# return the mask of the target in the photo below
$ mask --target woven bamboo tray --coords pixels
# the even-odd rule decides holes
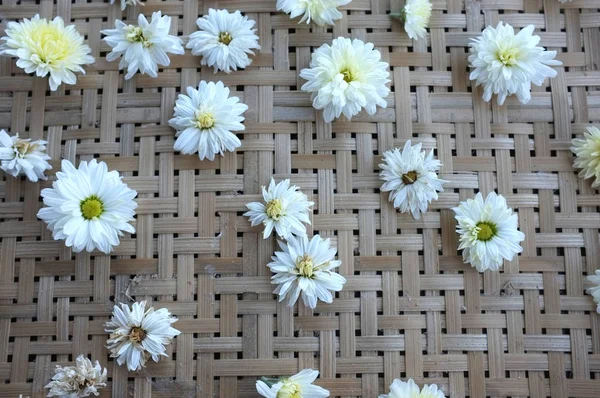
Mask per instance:
[[[340,397],[377,397],[396,378],[414,378],[417,383],[437,383],[450,397],[600,397],[600,319],[590,296],[584,294],[585,276],[600,268],[600,196],[573,170],[570,140],[600,118],[600,0],[577,0],[562,5],[556,0],[446,0],[435,0],[429,40],[413,42],[385,13],[400,10],[402,0],[355,0],[343,9],[344,18],[329,29],[300,25],[275,9],[275,0],[215,0],[151,1],[122,13],[119,6],[92,0],[0,0],[1,34],[7,20],[59,15],[73,23],[86,38],[97,60],[75,84],[50,94],[46,81],[24,75],[10,59],[0,58],[0,128],[49,141],[49,154],[54,158],[50,181],[33,184],[0,174],[0,397],[41,396],[55,365],[69,362],[82,352],[108,366],[110,381],[102,397],[215,397],[256,396],[254,382],[261,375],[288,375],[311,366],[322,373],[318,383]],[[172,57],[172,68],[162,70],[156,80],[139,74],[127,82],[105,55],[109,50],[98,31],[112,26],[114,19],[161,10],[178,21],[171,33],[187,36],[196,29],[195,20],[210,8],[240,9],[256,21],[262,49],[248,69],[227,75],[199,67],[200,58],[189,55]],[[292,179],[315,203],[310,232],[332,237],[348,283],[332,304],[290,309],[273,296],[266,265],[277,245],[274,239],[264,240],[241,214],[271,177]],[[122,174],[127,184],[139,192],[135,235],[126,237],[112,255],[74,254],[51,236],[36,214],[41,205],[40,190],[51,185],[61,157],[74,161],[98,158]],[[341,35],[373,42],[391,66],[393,83],[387,109],[326,125],[313,109],[308,95],[300,91],[299,70],[308,66],[312,49]],[[501,20],[518,27],[535,24],[544,46],[557,50],[564,65],[544,87],[534,89],[531,102],[521,106],[513,96],[503,106],[484,102],[467,77],[466,45],[487,25]],[[202,80],[222,80],[248,107],[241,149],[210,162],[173,152],[174,132],[167,124],[179,91]],[[481,274],[461,262],[452,207],[477,193],[494,190],[504,195],[519,214],[519,227],[526,235],[522,254],[498,273]],[[180,319],[175,326],[182,331],[166,359],[134,374],[109,359],[103,327],[115,301],[150,300],[155,307],[167,306]],[[419,222],[397,212],[379,190],[378,168],[383,150],[401,146],[408,138],[434,150],[442,163],[446,190]]]

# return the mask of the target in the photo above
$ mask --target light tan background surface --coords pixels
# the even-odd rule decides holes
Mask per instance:
[[[49,181],[35,184],[0,174],[0,380],[0,396],[30,395],[40,397],[56,363],[67,363],[83,352],[109,368],[110,385],[101,392],[103,397],[215,397],[255,396],[254,383],[258,375],[289,375],[309,366],[322,372],[318,382],[336,396],[376,397],[396,378],[413,378],[419,383],[437,383],[450,397],[600,397],[600,318],[586,289],[585,275],[600,267],[600,196],[573,171],[570,140],[600,118],[600,0],[578,0],[562,5],[556,0],[509,1],[435,0],[428,41],[413,42],[385,13],[401,9],[402,0],[355,0],[343,9],[344,18],[331,29],[300,25],[275,9],[276,0],[151,1],[122,13],[119,6],[92,0],[1,0],[1,33],[7,20],[60,15],[85,35],[97,60],[75,84],[50,94],[46,81],[24,75],[10,59],[0,59],[0,128],[47,140],[53,167]],[[312,231],[333,239],[348,283],[331,305],[318,305],[314,312],[299,304],[293,309],[277,303],[266,264],[276,247],[275,239],[264,240],[242,215],[247,202],[259,199],[259,188],[272,178],[289,178],[315,201]],[[104,57],[109,50],[99,31],[113,26],[114,18],[136,19],[138,14],[161,10],[175,19],[172,33],[186,37],[197,29],[195,20],[210,8],[239,9],[256,21],[262,49],[249,69],[228,75],[200,67],[200,58],[189,55],[172,57],[172,65],[155,79],[139,75],[128,81]],[[137,235],[126,237],[112,255],[74,254],[51,236],[36,214],[41,205],[39,190],[50,186],[61,157],[76,162],[97,157],[122,174],[125,182],[138,191]],[[309,65],[311,50],[341,35],[373,42],[391,66],[392,92],[376,115],[325,124],[300,88],[299,70]],[[468,79],[466,46],[485,26],[502,20],[518,28],[535,23],[542,45],[559,52],[558,76],[533,92],[531,103],[522,106],[513,96],[502,106],[481,101],[481,90],[472,88]],[[211,162],[173,152],[174,132],[167,124],[179,91],[202,80],[223,80],[248,107],[241,148]],[[480,274],[461,262],[452,207],[477,193],[494,190],[504,195],[519,214],[519,227],[526,235],[521,256],[505,264],[502,272]],[[114,302],[132,298],[167,307],[181,320],[174,325],[182,331],[168,357],[138,373],[129,373],[108,358],[103,327]],[[396,212],[380,189],[378,174],[382,151],[402,146],[407,139],[422,143],[442,161],[446,190],[420,221]]]

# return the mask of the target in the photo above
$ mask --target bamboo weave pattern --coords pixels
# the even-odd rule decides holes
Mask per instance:
[[[393,379],[413,377],[418,384],[437,383],[449,397],[600,397],[600,322],[584,276],[600,268],[600,196],[573,170],[570,140],[600,118],[600,0],[576,0],[561,5],[557,0],[435,0],[428,40],[410,41],[401,26],[384,14],[401,10],[402,0],[355,0],[343,9],[344,18],[329,29],[300,24],[275,9],[276,0],[152,0],[121,12],[119,5],[95,0],[1,0],[0,5],[1,34],[9,20],[60,15],[85,35],[96,61],[76,83],[51,94],[46,81],[23,74],[12,59],[0,58],[0,127],[33,139],[46,138],[53,165],[49,181],[34,184],[1,174],[0,191],[0,397],[42,396],[55,364],[69,362],[82,352],[108,366],[110,381],[102,397],[216,397],[257,396],[254,385],[258,376],[289,375],[309,366],[321,371],[317,383],[341,397],[373,397],[386,392]],[[266,265],[277,246],[275,238],[267,239],[242,216],[247,202],[256,201],[271,177],[292,179],[315,203],[310,231],[332,238],[348,282],[331,305],[319,304],[313,312],[298,304],[293,310],[276,301]],[[195,20],[211,8],[238,9],[256,21],[261,48],[248,69],[227,75],[199,65],[200,59],[189,54],[171,57],[171,66],[154,79],[139,74],[127,81],[105,57],[110,48],[101,40],[100,30],[112,27],[114,19],[135,20],[138,14],[161,10],[175,20],[171,33],[186,37],[197,29]],[[139,192],[135,235],[126,237],[111,255],[74,253],[55,240],[36,214],[41,205],[39,190],[50,186],[62,158],[77,161],[98,158],[123,175],[125,183]],[[311,50],[341,35],[373,42],[391,68],[392,89],[386,110],[326,124],[311,106],[310,96],[300,91],[299,71],[309,65]],[[466,46],[485,26],[502,20],[518,28],[534,23],[543,46],[559,52],[558,76],[533,90],[531,103],[522,106],[513,96],[502,106],[481,100],[481,88],[472,88],[468,78]],[[174,130],[167,125],[178,93],[202,80],[223,81],[248,107],[241,148],[211,162],[173,152]],[[526,234],[522,254],[499,272],[481,274],[461,262],[452,208],[461,201],[496,189],[519,214],[519,229]],[[166,306],[180,319],[174,326],[181,330],[166,358],[134,374],[109,359],[103,325],[115,302],[147,299],[156,307]],[[396,212],[379,188],[378,168],[383,151],[402,146],[408,138],[434,151],[443,164],[440,177],[450,182],[420,221]]]

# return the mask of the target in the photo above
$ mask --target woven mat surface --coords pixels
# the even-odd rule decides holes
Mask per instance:
[[[309,366],[321,372],[319,383],[336,396],[377,397],[396,378],[414,378],[417,383],[437,383],[450,397],[600,397],[600,323],[584,277],[600,267],[600,196],[573,170],[570,140],[600,118],[600,0],[578,0],[562,5],[557,1],[435,0],[429,40],[413,42],[385,12],[400,10],[402,0],[355,0],[343,9],[344,17],[331,29],[300,25],[275,9],[275,0],[217,0],[150,1],[121,13],[119,6],[92,0],[1,0],[2,34],[7,20],[58,15],[72,22],[87,39],[97,60],[75,84],[50,94],[46,81],[27,76],[9,59],[0,59],[0,128],[48,140],[54,168],[49,181],[35,184],[0,174],[0,396],[30,395],[40,397],[56,363],[65,364],[83,352],[107,365],[111,379],[102,397],[213,397],[256,396],[253,384],[259,375],[289,375]],[[270,178],[289,178],[315,201],[310,232],[332,237],[348,282],[331,305],[318,305],[314,312],[301,305],[291,309],[276,301],[266,265],[277,245],[274,238],[266,240],[241,214]],[[155,79],[139,75],[128,81],[104,57],[109,49],[98,32],[122,17],[131,20],[160,9],[178,22],[171,31],[185,37],[196,30],[195,20],[210,8],[239,9],[256,21],[262,49],[248,69],[227,75],[200,67],[200,58],[189,55],[172,57],[172,68],[162,70]],[[127,184],[139,192],[135,235],[126,237],[112,255],[75,254],[51,236],[36,214],[41,205],[39,190],[50,186],[61,157],[74,161],[98,158],[122,174]],[[313,109],[308,95],[300,91],[299,70],[308,66],[312,49],[341,35],[373,42],[391,66],[393,83],[387,109],[326,125]],[[468,81],[466,45],[487,25],[501,20],[520,28],[535,23],[543,46],[557,50],[564,67],[557,68],[559,76],[533,91],[531,103],[521,106],[513,96],[502,106],[484,102]],[[241,149],[210,162],[173,152],[174,131],[167,125],[178,93],[186,86],[196,86],[200,80],[223,80],[248,107]],[[481,274],[461,262],[452,207],[477,193],[494,190],[504,195],[519,214],[519,227],[526,235],[521,256],[505,264],[503,272]],[[103,328],[115,301],[128,302],[132,298],[167,307],[181,319],[174,325],[182,331],[167,357],[135,374],[109,360]],[[402,146],[408,138],[434,150],[442,163],[446,190],[421,220],[397,213],[379,188],[378,174],[382,151]]]

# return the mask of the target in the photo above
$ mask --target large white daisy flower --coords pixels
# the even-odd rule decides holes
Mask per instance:
[[[594,301],[597,305],[596,311],[600,314],[600,270],[596,270],[594,275],[588,275],[587,278],[588,281],[594,284],[594,286],[586,289],[586,293],[592,295]]]
[[[261,396],[269,398],[320,398],[329,397],[329,391],[321,387],[311,384],[315,381],[319,374],[318,370],[309,369],[305,369],[300,372],[288,378],[273,380],[275,383],[267,383],[262,380],[256,381],[256,387],[257,391]],[[268,382],[272,381],[269,379],[264,379]]]
[[[445,396],[441,390],[435,384],[431,385],[425,385],[421,390],[416,384],[411,377],[408,382],[404,382],[398,379],[395,379],[390,386],[390,393],[388,394],[379,395],[379,398],[444,398]]]
[[[57,172],[57,181],[53,182],[52,188],[45,188],[40,192],[44,203],[47,207],[40,209],[37,216],[48,224],[48,228],[52,231],[55,240],[65,240],[65,244],[76,252],[84,250],[90,252],[97,249],[107,254],[119,243],[119,236],[123,236],[123,231],[135,234],[135,229],[129,222],[133,220],[137,204],[134,199],[138,192],[129,188],[122,181],[117,171],[109,171],[105,162],[97,162],[94,158],[91,162],[82,161],[77,170],[69,160],[63,160],[61,164],[61,172]]]
[[[482,194],[478,193],[474,199],[469,199],[465,202],[461,202],[459,206],[453,209],[458,224],[457,231],[460,235],[460,241],[459,250],[463,249],[463,259],[465,263],[469,263],[480,272],[487,270],[498,271],[504,259],[511,261],[516,254],[521,252],[522,248],[519,243],[524,240],[525,235],[517,230],[518,216],[508,207],[504,197],[493,192],[489,192],[484,202]]]
[[[138,70],[143,74],[147,74],[152,77],[157,77],[158,65],[167,66],[171,63],[168,54],[184,54],[181,38],[169,34],[171,23],[171,17],[161,15],[161,11],[153,12],[150,23],[142,13],[138,17],[138,25],[128,25],[119,20],[115,20],[115,29],[102,30],[101,33],[105,35],[104,40],[112,47],[112,51],[105,57],[110,63],[122,56],[119,65],[119,70],[128,69],[124,79],[130,79]]]
[[[277,9],[290,15],[290,18],[295,18],[301,15],[303,16],[298,23],[306,22],[307,24],[312,21],[316,24],[321,26],[328,25],[335,25],[335,20],[342,19],[342,13],[336,8],[348,4],[352,1],[350,0],[277,0]]]
[[[173,338],[181,333],[180,331],[170,326],[177,320],[166,308],[155,310],[152,306],[146,310],[146,301],[133,303],[131,309],[127,304],[121,303],[121,307],[114,305],[112,319],[105,324],[106,330],[111,335],[107,341],[107,347],[111,352],[111,357],[116,358],[119,366],[125,363],[130,371],[135,371],[141,369],[151,357],[154,362],[159,362],[160,356],[169,356],[165,353],[167,345],[171,344]]]
[[[375,114],[377,105],[384,108],[388,105],[385,98],[391,90],[385,85],[389,82],[388,64],[381,61],[381,53],[375,49],[372,43],[365,44],[360,40],[340,37],[333,40],[332,45],[325,44],[316,50],[312,55],[310,69],[302,69],[300,76],[308,81],[302,86],[302,90],[312,93],[313,108],[318,109],[324,109],[324,121],[329,122],[343,114],[349,119],[360,112],[361,108],[365,109],[369,115]]]
[[[287,298],[287,303],[290,307],[294,305],[301,293],[304,304],[310,308],[316,308],[317,299],[330,304],[334,299],[330,291],[341,291],[346,281],[344,277],[332,270],[341,265],[341,261],[334,260],[337,250],[330,247],[330,239],[324,240],[317,234],[310,240],[305,236],[300,238],[290,234],[287,243],[279,241],[279,245],[283,252],[276,252],[272,258],[273,262],[266,264],[274,274],[271,283],[278,285],[273,293],[278,294],[280,302]]]
[[[50,389],[47,397],[62,397],[77,398],[92,395],[99,396],[99,388],[106,387],[107,377],[107,369],[102,367],[98,361],[93,364],[88,358],[83,355],[79,355],[76,359],[76,365],[64,367],[57,365],[55,369],[55,374],[50,382],[44,387]]]
[[[88,54],[92,51],[89,46],[84,43],[84,37],[75,30],[75,25],[65,26],[62,18],[58,16],[51,21],[40,19],[39,15],[35,15],[31,20],[25,19],[21,23],[9,22],[6,31],[7,36],[0,38],[6,42],[0,46],[0,55],[18,57],[16,65],[27,73],[35,73],[39,78],[50,74],[49,82],[51,90],[55,91],[62,82],[73,85],[77,82],[74,72],[86,73],[81,65],[94,63],[94,58]]]
[[[121,10],[125,10],[127,6],[134,6],[138,4],[140,5],[144,5],[142,1],[140,0],[120,0],[120,4]],[[110,0],[110,4],[114,4],[115,0]]]
[[[258,36],[254,33],[257,29],[252,29],[256,22],[249,19],[238,11],[230,13],[226,10],[219,10],[209,9],[209,13],[196,21],[200,30],[191,34],[186,47],[191,49],[193,55],[202,56],[201,64],[213,67],[215,72],[219,70],[229,73],[233,70],[242,69],[250,65],[252,61],[247,54],[254,54],[253,49],[260,49],[258,42]]]
[[[391,16],[399,19],[404,22],[404,28],[409,38],[414,39],[424,38],[426,35],[426,29],[428,26],[432,11],[432,3],[428,0],[407,0],[404,7],[400,13],[392,13]]]
[[[409,139],[402,150],[396,148],[390,151],[385,152],[383,159],[384,163],[380,165],[381,170],[380,177],[385,182],[380,189],[384,192],[390,191],[389,200],[393,202],[395,207],[403,213],[410,212],[415,219],[419,219],[421,212],[426,212],[429,202],[439,199],[437,192],[443,192],[442,184],[446,182],[438,178],[437,173],[441,166],[439,160],[433,158],[433,150],[428,153],[421,150],[421,142],[413,147]]]
[[[14,177],[25,174],[30,181],[35,182],[39,179],[45,180],[48,178],[44,175],[44,171],[52,168],[48,162],[51,157],[47,155],[46,146],[47,142],[43,140],[38,140],[32,141],[29,139],[22,139],[17,135],[10,137],[4,130],[0,130],[0,157],[1,163],[0,168]]]
[[[309,209],[314,203],[308,200],[307,196],[299,190],[298,186],[291,186],[289,178],[276,184],[272,177],[268,189],[263,186],[262,191],[264,203],[254,202],[245,205],[250,210],[243,215],[249,217],[252,227],[264,223],[263,239],[269,238],[274,228],[279,237],[287,239],[293,234],[300,236],[306,236],[306,228],[303,223],[310,224],[309,213]]]
[[[482,36],[472,40],[470,44],[470,54],[468,58],[471,67],[470,80],[475,80],[477,86],[482,84],[484,89],[483,98],[486,102],[490,100],[493,94],[497,94],[498,105],[502,105],[508,95],[516,94],[521,103],[528,103],[531,97],[531,83],[541,87],[545,78],[556,76],[557,72],[547,65],[563,65],[560,61],[554,60],[557,51],[547,51],[542,47],[537,47],[541,37],[532,34],[534,30],[534,25],[530,25],[522,29],[515,35],[512,25],[499,22],[496,28],[489,26],[482,32]]]
[[[582,169],[579,174],[580,177],[585,179],[593,177],[592,188],[600,187],[600,131],[597,127],[594,126],[588,127],[583,139],[573,139],[571,150],[576,156],[574,166]]]
[[[245,119],[242,115],[249,107],[240,102],[238,97],[229,97],[230,91],[220,80],[218,83],[201,81],[197,90],[192,87],[187,87],[187,95],[180,94],[176,102],[174,116],[168,123],[177,131],[176,136],[178,137],[174,145],[174,149],[184,154],[192,154],[197,152],[201,160],[205,159],[214,160],[216,154],[222,154],[224,150],[233,151],[241,145],[241,140],[231,131],[242,131],[246,128],[242,123]]]

